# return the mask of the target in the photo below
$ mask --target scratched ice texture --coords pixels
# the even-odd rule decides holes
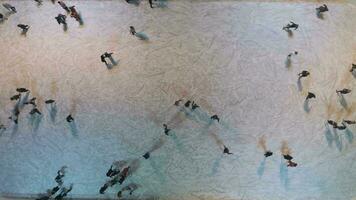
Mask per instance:
[[[39,7],[35,1],[14,0],[0,2],[15,5],[18,13],[9,15],[3,6],[0,11],[8,18],[0,24],[0,121],[8,128],[0,135],[0,193],[4,196],[34,196],[55,185],[54,178],[58,169],[64,165],[69,166],[64,181],[65,185],[75,184],[69,197],[114,198],[119,188],[134,182],[140,186],[130,198],[188,199],[307,200],[350,200],[356,198],[356,159],[355,124],[342,131],[335,131],[324,124],[327,118],[340,122],[344,119],[356,120],[356,78],[348,71],[356,60],[356,6],[350,1],[328,1],[329,12],[318,18],[314,9],[324,3],[320,1],[160,1],[155,9],[150,9],[146,0],[137,6],[121,1],[64,1],[69,5],[75,5],[82,16],[84,24],[80,25],[68,16],[68,31],[64,30],[54,19],[59,13],[66,14],[58,4],[45,1]],[[22,108],[17,127],[8,119],[15,103],[9,100],[17,87],[25,87],[31,90],[29,97],[37,97],[38,107],[43,114],[41,118],[29,117],[30,105]],[[135,169],[122,186],[110,187],[105,195],[99,195],[99,189],[107,180],[105,173],[114,160],[135,160]],[[193,112],[189,109],[172,105],[179,98],[194,100],[201,107]],[[106,51],[112,52],[117,65],[109,69],[100,61],[100,55]],[[298,166],[294,168],[287,167],[280,152],[290,152]],[[290,35],[281,28],[290,21],[298,22],[299,28]],[[128,26],[134,26],[147,39],[142,40],[130,34]],[[31,25],[27,35],[20,35],[19,23]],[[344,88],[355,90],[341,98],[334,90]],[[56,100],[57,114],[44,101],[51,98]],[[297,74],[304,69],[312,74],[298,82]],[[306,104],[304,100],[308,91],[315,93],[317,97]],[[75,124],[70,126],[64,118],[70,113],[75,117]],[[172,129],[170,137],[163,134],[163,122]],[[227,146],[234,155],[222,155],[222,145]],[[220,123],[209,121],[212,114],[219,114]],[[265,160],[263,147],[275,153]],[[299,55],[293,55],[286,67],[287,54],[297,50]],[[152,148],[151,159],[145,160],[141,156]]]

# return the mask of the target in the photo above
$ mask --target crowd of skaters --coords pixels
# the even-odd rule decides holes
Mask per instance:
[[[123,185],[127,177],[131,174],[130,170],[131,168],[128,162],[124,161],[117,161],[112,164],[106,174],[109,179],[99,190],[99,194],[104,194],[107,189],[117,184]],[[55,197],[56,200],[62,200],[73,189],[73,183],[67,188],[63,186],[63,179],[65,175],[66,167],[62,167],[57,173],[55,178],[56,186],[48,190],[46,195],[38,199],[41,200],[48,200],[57,193],[58,193]],[[20,106],[22,97],[31,93],[27,88],[17,88],[16,91],[18,93],[9,98],[12,101],[16,101],[12,114],[9,118],[16,124],[18,124],[18,118],[22,107]],[[82,19],[79,13],[75,8],[75,6],[68,6],[62,1],[56,2],[72,17],[76,20],[81,23]],[[346,125],[352,125],[356,124],[356,120],[349,120],[343,119],[340,126],[337,122],[331,120],[327,120],[327,123],[336,129],[342,130],[346,129]],[[31,99],[25,101],[23,105],[31,105],[32,107],[29,113],[31,115],[42,115],[36,103],[36,97],[32,97]],[[193,111],[200,107],[195,101],[188,100],[182,105],[183,99],[179,99],[173,104],[176,106],[182,106],[189,108]],[[137,184],[133,183],[130,183],[117,192],[117,197],[121,198],[123,193],[127,191],[131,196],[137,188]],[[296,167],[298,164],[293,161],[293,157],[288,153],[282,153],[283,158],[285,159],[288,167]],[[291,21],[281,29],[286,30],[284,31],[290,32],[299,28],[299,25]],[[58,24],[66,25],[66,15],[62,14],[58,14],[55,18]],[[105,53],[101,55],[101,61],[107,65],[108,65],[106,58],[112,59],[112,53],[105,52]],[[3,3],[2,6],[12,13],[16,13],[17,11],[15,7],[7,3]],[[349,88],[344,88],[340,90],[336,90],[337,95],[345,95],[352,92]],[[328,7],[324,4],[316,9],[318,15],[328,11]],[[29,25],[23,24],[18,24],[18,27],[21,28],[23,34],[26,34],[30,27]],[[298,79],[309,76],[311,72],[304,70],[298,74]],[[163,124],[163,131],[165,135],[169,136],[170,129],[167,124]],[[315,94],[309,91],[305,100],[316,98]],[[210,120],[220,122],[220,117],[215,114],[210,117]],[[223,144],[223,154],[234,154]],[[264,150],[264,157],[269,157],[273,155],[273,152],[269,150]],[[130,33],[135,36],[139,37],[134,27],[130,25]],[[66,118],[67,123],[71,123],[75,120],[70,113]],[[150,152],[146,152],[143,156],[144,159],[150,159]],[[55,100],[50,99],[45,101],[46,104],[55,104]],[[350,71],[353,74],[356,70],[356,65],[352,64]],[[289,60],[293,55],[297,55],[298,51],[296,51],[287,55]],[[6,126],[0,123],[0,130],[6,130]],[[6,20],[6,17],[0,13],[0,20]],[[153,8],[154,4],[152,0],[149,0],[150,7]],[[35,0],[38,4],[42,4],[42,0]],[[133,2],[135,0],[125,0],[129,3]]]

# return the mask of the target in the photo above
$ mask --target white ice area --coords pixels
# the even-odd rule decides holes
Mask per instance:
[[[110,188],[105,195],[99,195],[99,189],[107,180],[105,173],[114,160],[138,159],[136,169],[123,184],[135,183],[141,185],[132,198],[188,199],[301,200],[356,200],[356,148],[354,138],[356,127],[352,124],[344,132],[327,128],[325,121],[329,118],[341,123],[342,119],[356,120],[356,79],[349,71],[352,63],[356,63],[356,6],[346,1],[327,1],[329,9],[322,20],[316,16],[315,8],[324,3],[320,1],[191,1],[185,0],[163,1],[160,8],[150,9],[147,0],[137,6],[128,4],[124,1],[64,1],[69,5],[75,5],[83,17],[84,25],[80,26],[73,18],[67,17],[68,29],[65,33],[54,17],[65,11],[58,5],[46,0],[39,7],[33,0],[0,1],[13,4],[18,10],[0,25],[0,122],[9,127],[0,136],[0,195],[27,196],[36,195],[55,185],[54,178],[58,169],[64,165],[68,166],[64,185],[75,184],[69,197],[103,197],[114,198],[121,185]],[[36,97],[43,116],[40,121],[30,120],[30,106],[25,106],[21,112],[18,128],[8,118],[15,103],[9,100],[18,86],[31,89],[30,97]],[[288,169],[280,153],[283,141],[288,146],[298,167]],[[189,109],[175,107],[172,103],[179,98],[194,100],[201,107],[192,113]],[[111,52],[119,64],[109,70],[100,60],[100,55],[106,51]],[[44,101],[49,98],[56,99],[58,111],[53,121]],[[353,89],[352,93],[344,95],[347,106],[342,106],[334,90],[344,88]],[[267,148],[275,153],[265,160],[258,140],[264,135]],[[291,20],[301,26],[290,36],[281,28]],[[147,42],[130,35],[129,26],[134,26],[138,32],[144,32],[150,38]],[[304,100],[309,90],[318,96],[309,102],[310,112],[304,110]],[[297,84],[297,74],[303,70],[310,70],[311,76],[301,80],[301,89]],[[70,113],[74,115],[77,131],[72,130],[64,118]],[[158,143],[162,146],[153,152],[149,160],[143,160],[142,155]],[[31,25],[26,37],[20,34],[19,23]],[[285,64],[287,54],[298,51],[288,68]],[[166,136],[163,132],[163,122],[172,128],[172,136]],[[222,155],[222,144],[226,145],[234,155]],[[218,113],[221,121],[211,123],[209,117]],[[1,7],[0,13],[6,13],[5,8]]]

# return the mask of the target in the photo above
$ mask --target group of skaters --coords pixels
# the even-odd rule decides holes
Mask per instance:
[[[129,164],[129,162],[125,161],[121,160],[123,161],[115,161],[110,167],[106,174],[106,175],[109,179],[110,180],[106,181],[104,185],[100,188],[99,192],[100,194],[104,194],[106,190],[110,187],[112,187],[117,184],[122,185],[126,179],[131,173],[131,168]],[[119,191],[118,192],[116,197],[121,198],[124,192],[128,190],[129,195],[132,195],[134,191],[138,188],[136,184],[132,183],[130,183],[124,187]]]
[[[134,4],[138,5],[140,2],[140,0],[125,0],[126,2],[130,4]],[[150,6],[150,8],[154,8],[155,3],[153,3],[158,1],[156,0],[148,0],[148,2]]]
[[[35,200],[48,200],[54,196],[55,196],[54,199],[57,200],[62,200],[67,196],[69,192],[71,192],[73,188],[73,184],[70,184],[69,187],[67,187],[63,186],[64,182],[63,179],[65,176],[67,166],[63,166],[62,168],[57,171],[57,175],[54,180],[57,184],[57,186],[47,190],[46,194],[45,194]],[[54,195],[57,194],[56,196]]]

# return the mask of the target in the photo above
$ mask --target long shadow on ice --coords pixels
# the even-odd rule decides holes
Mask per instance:
[[[265,158],[261,161],[259,166],[257,170],[257,173],[259,176],[260,179],[263,175],[265,170],[266,157],[263,157]]]
[[[221,161],[223,157],[222,155],[219,155],[219,157],[217,157],[214,161],[212,169],[212,171],[211,175],[215,175],[217,173],[220,166]]]
[[[310,111],[309,100],[305,100],[304,103],[303,107],[305,112],[309,113]]]
[[[334,139],[332,134],[330,130],[330,128],[326,127],[325,134],[324,133],[327,143],[328,141],[328,146],[331,147]]]
[[[36,133],[39,128],[40,122],[42,121],[42,117],[44,116],[41,115],[34,114],[30,116],[29,119],[30,125],[32,126],[34,133],[35,131]]]
[[[281,184],[285,187],[283,188],[288,189],[289,184],[288,171],[287,165],[285,163],[283,159],[284,158],[281,158],[280,169],[280,178]]]
[[[350,144],[352,143],[354,139],[354,135],[352,131],[348,128],[345,129],[345,134],[347,139]]]
[[[333,135],[334,133],[334,138],[337,149],[340,151],[342,150],[343,146],[341,139],[336,130],[334,128]]]
[[[343,95],[339,95],[339,101],[342,106],[346,109],[348,108],[348,104],[347,104],[346,100]]]
[[[69,126],[69,128],[71,133],[74,137],[78,137],[79,130],[78,132],[77,126],[75,122],[76,121],[73,121],[68,124]]]

